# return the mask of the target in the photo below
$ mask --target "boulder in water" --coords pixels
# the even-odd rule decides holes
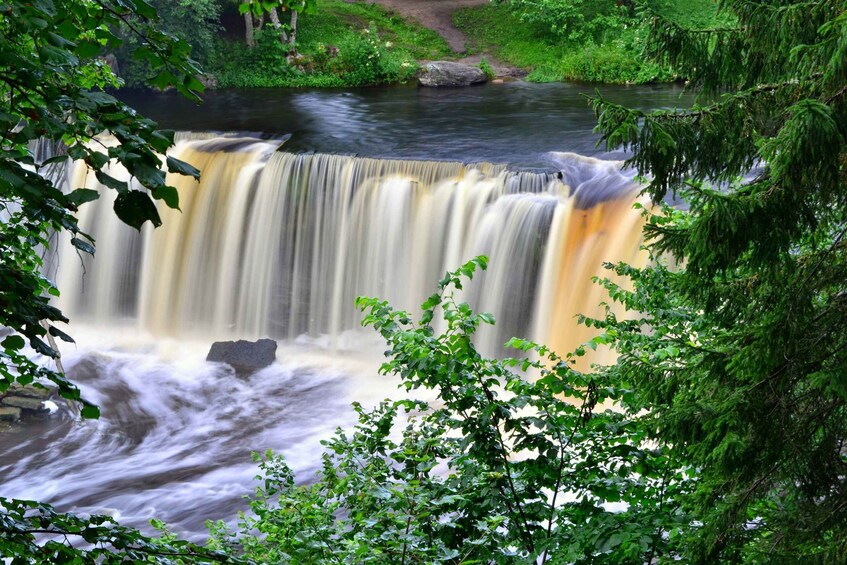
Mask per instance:
[[[7,396],[0,400],[0,404],[9,407],[17,408],[25,412],[38,413],[46,412],[47,410],[42,400],[36,398],[20,396]]]
[[[21,409],[16,407],[6,406],[0,406],[0,421],[16,421],[20,419]]]
[[[270,365],[275,361],[277,345],[276,341],[269,339],[261,339],[254,342],[244,340],[213,343],[206,360],[213,362],[222,362],[230,365],[240,374],[247,374]]]
[[[444,61],[436,61],[425,64],[421,69],[419,75],[419,84],[423,86],[446,87],[457,87],[468,86],[487,82],[487,76],[480,68],[473,66],[454,62]]]

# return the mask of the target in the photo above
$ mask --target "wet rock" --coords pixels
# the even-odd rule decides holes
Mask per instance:
[[[21,413],[21,409],[16,407],[6,406],[0,406],[0,422],[7,421],[5,422],[11,421],[13,422],[19,420]]]
[[[231,365],[238,374],[247,374],[270,365],[275,361],[277,345],[276,341],[269,339],[261,339],[254,342],[244,340],[213,343],[206,360],[213,362],[222,362]]]
[[[20,396],[9,395],[0,400],[0,404],[4,406],[18,408],[25,411],[32,412],[42,412],[46,411],[42,399]]]
[[[45,400],[53,396],[56,391],[55,387],[48,387],[42,388],[29,385],[24,386],[17,383],[12,383],[6,394],[16,396],[34,398]]]
[[[434,87],[458,87],[484,83],[487,81],[487,76],[480,68],[473,66],[454,62],[442,61],[436,61],[425,64],[420,71],[418,80],[420,85]]]

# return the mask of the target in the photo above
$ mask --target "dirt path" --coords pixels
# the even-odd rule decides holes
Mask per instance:
[[[461,8],[488,4],[490,0],[366,0],[370,3],[376,3],[395,10],[406,18],[413,19],[422,25],[435,31],[441,35],[455,52],[463,54],[466,50],[466,35],[454,26],[452,20],[452,13]]]

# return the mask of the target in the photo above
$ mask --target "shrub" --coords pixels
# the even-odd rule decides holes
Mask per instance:
[[[353,86],[375,85],[404,82],[414,75],[416,68],[415,63],[391,50],[392,42],[380,40],[375,26],[371,25],[339,46],[339,56],[341,61],[342,75],[346,83]]]
[[[486,59],[482,58],[479,64],[479,67],[484,73],[489,80],[496,78],[496,73]]]
[[[490,359],[480,356],[471,339],[480,324],[494,324],[492,315],[474,313],[467,304],[458,302],[455,292],[488,261],[480,256],[440,280],[438,292],[427,298],[419,321],[375,298],[358,298],[357,305],[366,312],[364,324],[373,326],[388,341],[388,359],[381,372],[398,374],[408,395],[422,389],[437,394],[433,404],[410,397],[397,401],[384,401],[370,411],[356,403],[359,425],[350,432],[339,429],[324,445],[329,449],[314,483],[299,486],[283,458],[270,452],[259,458],[262,482],[251,502],[252,516],[241,516],[240,542],[247,557],[259,562],[461,563],[643,563],[673,552],[674,537],[665,533],[688,525],[676,502],[691,483],[663,447],[646,444],[645,427],[637,414],[598,408],[604,403],[626,400],[632,393],[624,387],[574,370],[570,365],[585,350],[560,358],[543,346],[514,338],[508,345],[540,359]],[[234,538],[219,524],[213,527],[216,548],[231,545]],[[446,323],[443,333],[437,334],[433,324],[436,315]],[[588,344],[595,347],[613,338],[602,334]],[[539,377],[533,381],[523,377],[530,371]]]

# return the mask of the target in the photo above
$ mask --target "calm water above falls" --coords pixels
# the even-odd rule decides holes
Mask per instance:
[[[285,144],[243,136],[182,135],[174,153],[204,169],[202,183],[172,177],[181,192],[182,213],[166,212],[164,228],[138,234],[115,221],[108,197],[81,210],[80,224],[98,238],[97,261],[86,262],[84,275],[75,253],[62,252],[56,277],[78,346],[62,348],[68,374],[103,411],[100,421],[75,422],[67,410],[0,434],[0,496],[43,499],[65,510],[112,513],[135,526],[157,516],[193,538],[203,537],[203,519],[233,518],[254,485],[250,451],[281,450],[304,479],[314,471],[320,439],[354,421],[348,404],[355,399],[367,404],[396,393],[393,380],[376,376],[382,348],[371,332],[358,332],[352,301],[357,294],[379,295],[408,310],[421,302],[442,272],[481,252],[492,256],[491,268],[469,291],[469,299],[497,316],[498,327],[481,336],[484,347],[493,348],[515,333],[567,350],[588,337],[571,325],[576,312],[589,313],[603,297],[591,280],[605,260],[639,261],[639,217],[631,209],[634,185],[613,163],[578,156],[610,157],[595,150],[594,118],[580,92],[593,90],[583,86],[512,84],[453,90],[401,88],[336,91],[227,91],[210,93],[200,109],[172,94],[131,93],[138,109],[174,129],[261,132],[275,136],[293,134]],[[229,368],[203,361],[211,340],[266,335],[280,339],[278,363],[248,378],[237,378]],[[640,107],[668,107],[681,104],[677,88],[603,87],[607,97]],[[98,187],[84,167],[68,169],[70,183]],[[542,173],[509,171],[501,165],[461,165],[482,161],[546,170]]]
[[[584,95],[594,93],[595,85],[554,83],[547,84],[511,83],[454,89],[422,88],[411,86],[335,90],[319,89],[254,89],[211,91],[205,94],[205,101],[200,107],[174,93],[126,92],[122,96],[142,113],[160,122],[163,127],[179,130],[246,131],[293,135],[285,149],[295,152],[310,151],[381,158],[472,162],[485,161],[521,167],[551,167],[546,153],[566,151],[588,156],[609,157],[604,149],[595,147],[598,137],[593,131],[596,121]],[[642,109],[688,107],[693,99],[678,86],[622,86],[604,85],[599,88],[603,96],[615,102]]]

